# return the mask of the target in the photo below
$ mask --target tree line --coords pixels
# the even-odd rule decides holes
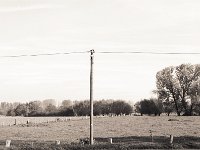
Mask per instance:
[[[26,103],[12,103],[2,102],[0,105],[0,115],[13,116],[63,116],[89,116],[90,114],[90,104],[89,100],[79,101],[63,100],[61,105],[60,106],[56,106],[56,104],[55,100],[49,99],[51,100],[37,101],[33,101]],[[94,101],[94,115],[110,115],[110,114],[114,115],[118,115],[123,114],[128,115],[132,113],[133,111],[133,107],[128,103],[122,100],[102,100],[98,101]]]
[[[156,98],[144,99],[138,102],[134,106],[134,111],[132,106],[128,103],[122,100],[102,100],[94,102],[94,115],[105,115],[112,114],[116,115],[123,114],[130,114],[134,112],[136,113],[151,115],[159,115],[162,113],[166,113],[168,116],[171,113],[176,113],[178,116],[183,115],[191,116],[192,115],[200,115],[200,64],[194,64],[196,65],[188,64],[182,64],[180,65],[167,67],[157,72],[156,77],[156,83],[157,89],[153,91],[157,96]],[[61,105],[57,108],[55,100],[49,99],[51,100],[37,101],[32,101],[28,103],[10,103],[2,102],[0,108],[0,115],[17,116],[83,116],[90,115],[90,103],[88,100],[82,101],[76,101],[64,100]]]

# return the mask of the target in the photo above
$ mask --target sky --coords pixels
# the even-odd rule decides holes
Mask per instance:
[[[18,55],[25,55],[49,53],[84,52],[94,49],[96,53],[94,55],[94,99],[124,99],[135,102],[152,96],[152,91],[156,89],[156,73],[166,67],[179,65],[183,63],[188,63],[195,64],[199,63],[199,55],[188,55],[122,54],[103,54],[98,52],[108,51],[123,52],[127,51],[152,52],[199,52],[200,44],[200,0],[85,0],[0,0],[0,69],[1,67],[0,77],[0,101],[6,101],[10,102],[19,101],[27,101],[49,99],[63,100],[65,99],[80,100],[89,99],[90,53],[77,53],[66,55],[27,57],[10,58],[1,56]]]

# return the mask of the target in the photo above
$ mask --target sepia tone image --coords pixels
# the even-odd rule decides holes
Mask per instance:
[[[200,22],[200,0],[194,0],[0,0],[0,108],[0,149],[5,150],[118,150],[143,149],[200,149]]]

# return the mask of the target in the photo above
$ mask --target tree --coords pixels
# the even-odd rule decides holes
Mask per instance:
[[[167,100],[163,101],[163,109],[164,113],[166,113],[169,117],[170,113],[171,113],[175,110],[174,109],[173,101],[169,99],[165,99]]]
[[[192,115],[192,109],[188,107],[193,107],[193,101],[191,99],[191,86],[197,82],[200,77],[200,65],[193,65],[187,64],[183,64],[181,65],[176,67],[176,74],[179,84],[179,90],[181,102],[184,109],[185,116],[186,115]],[[188,105],[188,101],[186,101],[190,99],[190,105]]]
[[[57,109],[55,105],[50,104],[45,108],[45,112],[48,114],[55,114],[57,111]]]
[[[174,101],[176,111],[178,116],[180,116],[181,110],[179,104],[179,93],[177,80],[174,77],[175,73],[174,73],[175,68],[173,67],[168,67],[158,72],[156,76],[157,82],[156,80],[157,88],[158,98],[164,101],[165,100],[170,98],[171,99]]]
[[[7,112],[6,116],[15,116],[16,115],[14,109],[9,109]]]
[[[110,100],[101,100],[101,107],[102,105],[101,109],[102,107],[102,113],[101,111],[102,115],[107,115],[110,113],[111,113],[112,106],[113,100],[109,99]]]
[[[64,108],[60,107],[58,111],[58,115],[61,116],[74,116],[75,114],[74,115],[74,110],[71,108]]]
[[[46,109],[46,107],[50,105],[50,104],[56,106],[56,101],[53,99],[45,99],[47,100],[43,100],[42,104],[42,108],[45,109]]]
[[[63,99],[62,104],[59,108],[59,110],[58,115],[63,116],[74,116],[75,114],[74,115],[73,102],[70,100],[64,100]]]
[[[156,80],[157,87],[157,91],[160,99],[164,100],[168,99],[173,100],[177,114],[178,116],[183,110],[184,115],[191,115],[192,111],[191,107],[193,107],[192,92],[192,88],[191,86],[196,82],[197,82],[200,77],[200,65],[181,64],[181,65],[174,67],[168,67],[158,72],[156,76],[157,82]],[[189,103],[190,100],[190,105]]]
[[[106,100],[108,101],[104,100],[99,100],[101,101],[95,101],[94,104],[94,115],[106,115],[104,114],[109,115],[107,114],[111,113],[111,104],[113,101]]]
[[[142,117],[143,114],[141,112],[141,108],[140,101],[139,101],[135,103],[134,108],[135,106],[135,111],[136,113],[140,113]]]
[[[86,101],[76,102],[76,103],[73,108],[74,108],[74,113],[79,116],[84,116],[88,115],[89,117],[90,113],[90,102],[88,100],[84,100]]]
[[[126,114],[127,115],[132,113],[133,111],[133,109],[131,105],[121,100],[117,100],[119,101],[114,101],[112,104],[111,108],[111,112],[117,115],[124,114]]]
[[[190,111],[192,115],[194,111],[195,115],[196,114],[200,115],[200,79],[199,79],[191,85],[191,88],[189,93],[191,98],[190,97],[191,101],[190,106]]]
[[[151,106],[154,107],[154,113],[155,115],[159,115],[160,117],[160,115],[163,111],[163,105],[162,100],[154,98],[151,98],[150,101],[153,101],[155,106]]]
[[[103,111],[103,107],[106,107],[104,106],[103,105],[102,101],[97,101],[95,102],[94,103],[94,107],[93,112],[95,116],[97,116],[103,114],[102,111]]]
[[[159,115],[162,113],[163,106],[162,103],[158,100],[157,99],[153,99],[147,100],[149,99],[145,99],[140,101],[135,104],[135,108],[137,113],[141,113],[141,115],[145,114],[152,115],[150,114]]]
[[[73,103],[71,100],[63,100],[62,103],[62,107],[67,108],[68,108],[72,107]]]
[[[154,109],[155,105],[154,102],[146,99],[145,99],[141,101],[140,104],[141,110],[141,114],[148,114],[149,115],[154,114]]]
[[[200,102],[199,101],[194,105],[193,110],[195,114],[195,115],[199,115],[200,117]]]
[[[13,109],[13,104],[11,103],[5,102],[1,102],[1,106],[0,111],[1,115],[7,115],[7,112],[12,109]]]
[[[25,104],[19,104],[15,109],[14,111],[17,117],[18,116],[27,116],[27,105]]]
[[[33,102],[29,102],[28,107],[29,112],[29,116],[36,116],[40,114],[42,114],[43,109],[42,111],[42,105],[41,101],[31,101]]]

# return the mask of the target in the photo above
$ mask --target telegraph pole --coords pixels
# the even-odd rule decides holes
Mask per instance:
[[[93,61],[94,57],[93,55],[95,51],[94,50],[93,48],[91,51],[90,49],[90,54],[91,52],[90,57],[91,64],[90,69],[90,145],[93,145],[94,141],[93,140]]]

